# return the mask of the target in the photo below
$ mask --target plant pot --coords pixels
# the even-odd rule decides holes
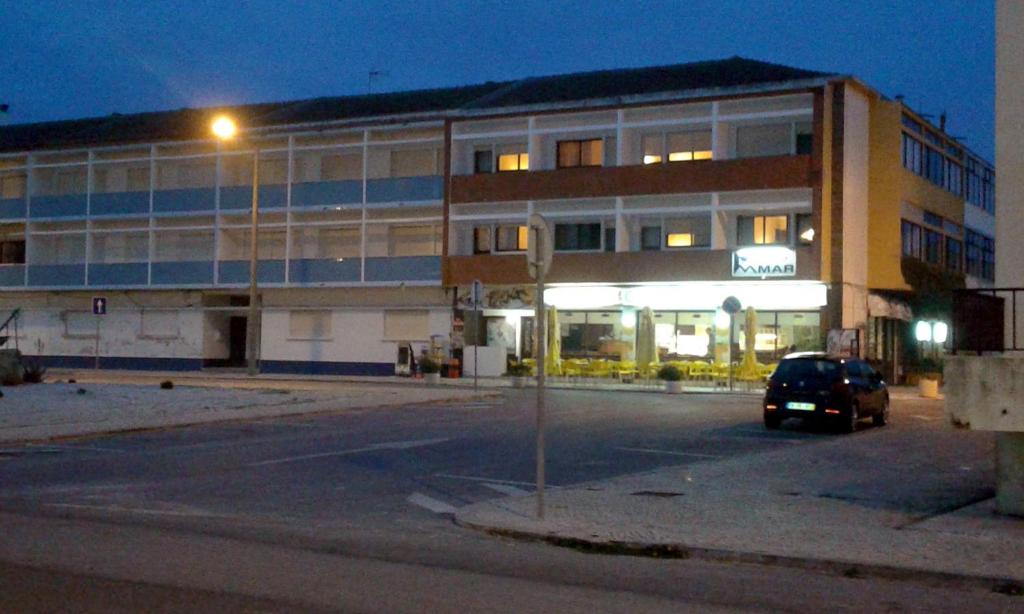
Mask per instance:
[[[665,381],[665,389],[666,393],[675,394],[681,393],[683,389],[683,381]]]
[[[426,384],[432,386],[440,385],[440,373],[424,373],[424,379]]]
[[[514,376],[511,379],[513,388],[525,388],[527,383],[528,377]]]
[[[919,393],[921,397],[935,399],[940,395],[938,394],[939,382],[938,378],[931,376],[922,376],[918,382]]]

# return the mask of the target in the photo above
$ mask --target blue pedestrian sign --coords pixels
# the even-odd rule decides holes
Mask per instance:
[[[107,299],[104,297],[92,297],[92,310],[94,315],[107,315]]]

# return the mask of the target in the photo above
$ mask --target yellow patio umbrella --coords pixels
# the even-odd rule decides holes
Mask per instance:
[[[650,364],[659,362],[655,334],[654,316],[653,312],[649,307],[645,307],[640,313],[638,318],[636,336],[636,363],[641,372]]]
[[[561,375],[561,337],[558,319],[558,313],[556,308],[552,306],[548,308],[547,313],[546,331],[547,341],[545,361],[545,374],[551,376],[556,376]]]
[[[745,314],[744,339],[744,355],[737,374],[740,379],[753,380],[758,378],[758,368],[755,350],[757,323],[757,319],[756,312],[753,307],[748,307]]]

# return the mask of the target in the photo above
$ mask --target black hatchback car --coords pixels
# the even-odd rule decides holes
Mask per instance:
[[[882,376],[864,361],[853,358],[830,357],[825,353],[792,353],[784,357],[768,381],[763,404],[765,426],[769,429],[777,429],[784,419],[792,417],[828,422],[841,432],[853,432],[859,420],[870,416],[876,426],[884,426],[889,418],[889,394]]]

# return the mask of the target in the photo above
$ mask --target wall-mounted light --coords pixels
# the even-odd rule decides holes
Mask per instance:
[[[922,342],[932,341],[932,327],[930,323],[922,320],[923,321],[918,321],[915,327],[915,337],[917,341]]]
[[[948,326],[945,322],[937,321],[932,326],[932,341],[939,344],[945,343],[948,336]]]

